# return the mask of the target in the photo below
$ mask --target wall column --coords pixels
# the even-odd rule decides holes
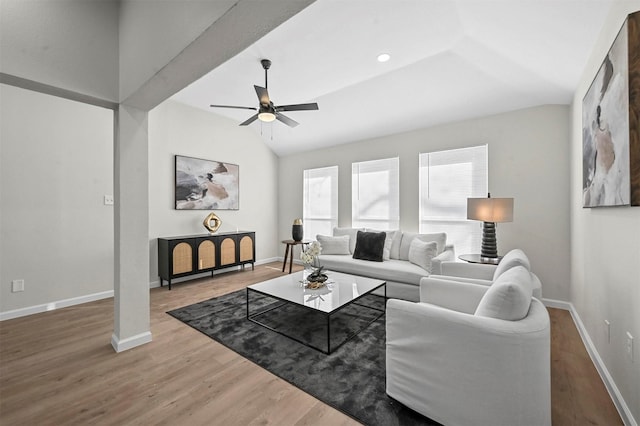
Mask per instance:
[[[114,329],[111,343],[117,353],[152,341],[150,329],[149,265],[149,241],[148,162],[148,113],[132,107],[120,104],[115,114],[114,145],[114,192],[115,200],[114,223]]]

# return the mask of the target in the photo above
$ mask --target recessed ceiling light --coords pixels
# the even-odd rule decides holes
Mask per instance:
[[[389,61],[391,57],[390,54],[385,53],[381,53],[383,54],[378,55],[377,60],[380,62],[385,62]]]

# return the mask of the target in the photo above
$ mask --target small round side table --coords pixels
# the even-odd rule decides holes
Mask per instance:
[[[287,258],[289,258],[289,274],[292,273],[293,255],[294,249],[296,245],[303,245],[303,248],[312,242],[311,240],[307,240],[297,241],[289,239],[291,240],[283,240],[282,243],[286,245],[285,253],[284,257],[283,262],[282,272],[285,272],[285,268],[287,263]]]
[[[502,260],[502,256],[495,258],[491,258],[483,257],[479,254],[465,254],[459,256],[459,259],[471,263],[488,264],[497,265]]]

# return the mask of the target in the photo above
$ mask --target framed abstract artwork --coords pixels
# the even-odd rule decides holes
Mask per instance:
[[[239,210],[239,166],[235,164],[176,155],[175,160],[175,209],[184,210]]]
[[[640,111],[640,12],[628,16],[606,56],[583,100],[582,117],[583,179],[583,207],[591,207],[640,205],[640,131],[638,119]]]

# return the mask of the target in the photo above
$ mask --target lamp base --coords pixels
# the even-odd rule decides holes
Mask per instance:
[[[497,250],[496,227],[495,223],[491,222],[483,222],[483,231],[481,253],[481,257],[486,258],[498,258]]]

